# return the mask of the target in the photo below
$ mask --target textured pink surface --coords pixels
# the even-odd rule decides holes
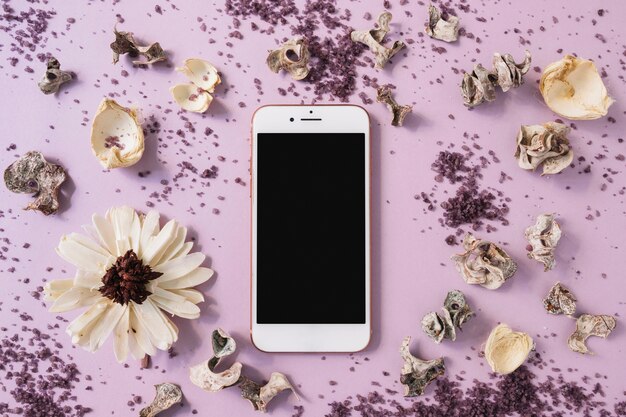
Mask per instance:
[[[327,402],[371,390],[372,380],[400,391],[398,347],[403,336],[413,335],[415,351],[423,357],[445,356],[449,376],[466,370],[466,379],[488,380],[488,365],[475,354],[499,320],[532,335],[545,359],[550,359],[573,380],[600,372],[608,405],[624,400],[626,373],[624,317],[626,285],[624,178],[624,133],[625,2],[554,1],[472,2],[471,13],[459,12],[462,27],[480,37],[481,42],[463,37],[452,46],[421,36],[427,6],[414,2],[390,7],[395,16],[391,38],[414,39],[413,43],[383,71],[360,67],[359,72],[397,85],[396,100],[415,105],[404,128],[393,128],[385,106],[376,103],[365,106],[371,115],[374,145],[373,242],[374,257],[373,296],[374,336],[366,351],[353,355],[269,354],[258,352],[249,341],[249,188],[248,184],[249,122],[254,109],[260,104],[310,102],[313,95],[297,83],[298,97],[280,95],[276,88],[288,88],[292,80],[270,72],[264,65],[266,51],[291,32],[287,26],[276,25],[273,36],[250,31],[248,21],[242,24],[243,39],[228,38],[233,19],[219,11],[224,4],[199,1],[159,2],[163,14],[155,13],[154,3],[123,1],[112,6],[103,2],[57,2],[36,7],[58,11],[38,52],[50,52],[60,60],[63,69],[76,71],[77,79],[55,96],[43,96],[36,86],[45,64],[23,60],[14,67],[9,64],[11,37],[0,31],[0,79],[3,95],[0,129],[0,166],[4,168],[27,150],[38,150],[66,167],[72,180],[64,187],[63,211],[51,217],[20,210],[30,198],[0,189],[0,236],[6,260],[0,261],[2,326],[22,324],[12,307],[31,314],[39,327],[58,322],[45,305],[28,295],[45,280],[72,276],[73,268],[53,252],[61,235],[80,230],[94,212],[104,213],[109,206],[126,204],[145,211],[150,200],[166,219],[175,218],[186,225],[217,273],[213,282],[202,287],[207,299],[198,321],[175,320],[181,330],[175,359],[162,352],[153,358],[153,369],[140,371],[134,362],[127,369],[115,362],[110,341],[96,355],[72,347],[66,335],[59,337],[84,372],[95,379],[76,388],[82,403],[94,408],[96,416],[129,415],[127,403],[134,393],[151,400],[154,383],[169,381],[181,384],[186,397],[182,416],[197,408],[200,415],[253,415],[250,405],[239,399],[236,388],[216,394],[205,393],[188,382],[187,367],[210,357],[210,332],[217,325],[231,332],[241,347],[237,356],[259,380],[276,369],[286,373],[298,385],[301,401],[284,396],[271,406],[274,416],[291,416],[293,405],[304,404],[306,416],[320,416],[328,411]],[[518,125],[548,122],[557,118],[544,104],[537,88],[540,73],[531,69],[520,88],[498,96],[496,102],[468,111],[463,107],[459,87],[461,76],[451,68],[470,70],[477,61],[489,66],[493,52],[510,53],[519,59],[526,47],[533,53],[533,65],[542,68],[569,52],[595,60],[615,101],[608,118],[573,123],[570,137],[575,153],[575,166],[556,176],[544,177],[519,169],[513,156]],[[413,195],[430,191],[434,183],[430,165],[439,151],[454,143],[457,149],[463,144],[480,143],[482,156],[492,149],[500,160],[484,170],[484,185],[492,185],[512,199],[508,227],[497,224],[489,239],[502,243],[519,264],[518,275],[496,292],[465,285],[448,258],[460,249],[443,242],[454,230],[439,226],[440,208],[430,213]],[[160,131],[147,134],[146,152],[139,164],[105,173],[91,153],[89,142],[90,119],[104,96],[139,107],[147,124],[160,123]],[[540,300],[558,279],[579,297],[579,311],[618,315],[618,327],[608,340],[590,340],[593,357],[569,352],[565,342],[575,322],[545,313]],[[193,55],[213,62],[224,75],[214,103],[205,115],[182,114],[170,98],[168,87],[185,79],[172,68]],[[438,309],[448,289],[463,289],[477,313],[455,343],[433,344],[418,326],[423,314]],[[114,67],[108,47],[117,13],[126,20],[117,29],[133,31],[140,40],[161,42],[174,65],[137,69],[124,58]],[[523,231],[540,212],[557,212],[564,230],[554,271],[544,273],[540,264],[526,258]],[[373,23],[362,18],[367,10],[376,16],[383,2],[352,2],[352,27],[367,28]],[[207,181],[180,166],[187,160],[201,171],[215,164],[219,169],[218,179]],[[450,187],[440,183],[436,194],[440,199]],[[253,79],[261,79],[263,95],[258,95]],[[502,170],[513,179],[498,184]],[[7,392],[0,392],[0,402],[12,402]],[[445,46],[447,53],[433,52],[432,46]],[[376,92],[356,82],[372,98]],[[197,18],[202,17],[208,28],[204,33]],[[474,143],[464,139],[465,134],[478,136]],[[208,126],[215,132],[208,138],[204,133]],[[596,10],[608,6],[601,17]],[[350,101],[361,104],[356,94]],[[487,237],[484,228],[476,235]],[[591,173],[581,173],[590,164]]]

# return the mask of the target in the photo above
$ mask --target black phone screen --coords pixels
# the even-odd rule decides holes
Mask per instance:
[[[257,137],[256,172],[257,187],[256,200],[257,209],[256,234],[257,261],[256,266],[257,298],[257,322],[262,324],[293,323],[311,324],[344,323],[353,324],[366,322],[366,210],[368,204],[366,190],[366,142],[364,133],[258,133]]]

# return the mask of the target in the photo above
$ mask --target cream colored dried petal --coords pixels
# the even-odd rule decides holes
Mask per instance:
[[[522,365],[527,358],[534,345],[532,338],[526,333],[513,331],[510,327],[505,324],[500,324],[493,329],[489,336],[485,346],[485,358],[494,372],[504,375],[513,372]]]
[[[471,233],[467,233],[464,239],[463,244],[465,252],[461,254],[452,256],[458,271],[468,284],[478,284],[489,289],[497,289],[507,280],[513,276],[517,269],[517,265],[505,251],[493,243],[475,238]]]
[[[392,112],[393,117],[391,122],[392,126],[402,126],[405,118],[412,110],[412,106],[408,105],[399,105],[392,96],[391,89],[387,86],[382,86],[377,89],[377,102],[386,104],[386,105],[390,112]]]
[[[406,45],[401,41],[394,41],[392,45],[388,48],[382,44],[384,38],[390,29],[389,24],[392,18],[392,14],[386,11],[380,14],[377,21],[378,25],[378,29],[367,30],[351,31],[351,37],[352,41],[361,43],[367,46],[375,56],[375,68],[380,69],[384,68],[386,63]]]
[[[238,362],[236,362],[227,370],[217,373],[212,372],[210,368],[210,361],[204,361],[203,363],[190,367],[190,379],[193,384],[208,392],[216,392],[236,384],[241,376],[242,364]]]
[[[430,312],[423,317],[421,323],[422,328],[425,333],[438,344],[443,340],[447,326],[454,328],[451,322],[446,322],[445,319],[435,312]]]
[[[175,101],[184,109],[192,112],[203,113],[208,109],[213,99],[213,98],[210,94],[193,84],[187,83],[185,84],[178,84],[170,88],[170,91]]]
[[[552,111],[566,118],[576,120],[591,120],[605,116],[614,101],[609,95],[593,61],[567,55],[562,59],[549,65],[545,68],[540,81],[540,90],[545,102]]]
[[[144,135],[136,110],[123,107],[111,99],[104,99],[98,108],[92,124],[91,135],[91,144],[93,153],[99,160],[103,167],[108,169],[131,166],[140,160],[144,151]]]
[[[564,286],[558,281],[550,290],[548,294],[543,301],[544,307],[548,313],[557,315],[562,314],[572,316],[576,310],[576,299],[569,289]]]
[[[575,352],[586,354],[591,354],[585,343],[590,336],[595,336],[605,338],[616,328],[616,322],[615,318],[609,315],[598,315],[582,314],[577,320],[576,325],[576,329],[572,335],[568,338],[568,346]]]
[[[517,137],[517,146],[515,155],[521,168],[529,170],[535,170],[538,166],[543,164],[543,175],[558,173],[570,165],[574,157],[568,138],[565,136],[569,133],[570,128],[560,123],[549,122],[542,125],[522,125]]]
[[[302,80],[307,76],[310,70],[309,65],[310,54],[308,48],[308,43],[306,39],[302,38],[298,39],[292,39],[286,42],[278,49],[270,51],[266,61],[266,63],[272,72],[277,73],[281,70],[287,71],[294,80]]]
[[[542,214],[537,217],[535,224],[526,229],[525,234],[531,249],[528,253],[528,258],[536,260],[544,265],[544,272],[553,269],[556,263],[554,252],[561,237],[561,230],[559,224],[556,222],[554,214]]]
[[[428,361],[421,360],[412,355],[409,349],[411,338],[412,337],[408,336],[403,339],[400,350],[401,356],[404,362],[402,367],[400,381],[404,388],[404,397],[412,397],[422,395],[427,386],[438,377],[445,373],[445,365],[443,357]]]
[[[511,54],[503,54],[495,53],[493,59],[493,67],[497,77],[497,85],[499,85],[504,92],[508,91],[511,87],[519,87],[523,82],[523,76],[527,73],[530,68],[531,60],[531,53],[526,49],[524,59],[521,64],[517,64]]]
[[[217,85],[221,84],[221,79],[216,67],[207,61],[199,58],[191,58],[185,60],[182,67],[177,67],[176,70],[187,76],[192,83],[199,88],[209,93],[213,93]]]
[[[425,29],[425,31],[430,37],[447,42],[453,42],[458,39],[459,21],[458,17],[449,14],[447,21],[442,18],[440,10],[431,3],[428,10],[429,14],[429,22]]]

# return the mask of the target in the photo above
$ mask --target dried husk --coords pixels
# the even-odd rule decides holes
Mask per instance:
[[[412,106],[408,105],[399,105],[392,96],[391,88],[387,86],[382,86],[377,89],[377,102],[386,104],[387,108],[392,112],[393,117],[391,123],[392,126],[402,126],[405,118],[412,110]]]
[[[592,61],[575,57],[567,54],[564,58],[547,66],[542,75],[539,87],[545,102],[552,111],[563,117],[574,120],[592,120],[605,116],[614,101],[609,95],[595,65]]]
[[[279,372],[273,372],[267,384],[261,385],[253,381],[246,377],[242,377],[242,381],[240,384],[241,393],[242,397],[249,401],[256,411],[266,412],[268,403],[281,392],[286,390],[290,390],[297,396],[293,387],[286,376]]]
[[[123,107],[114,100],[105,98],[98,107],[93,122],[91,132],[91,144],[93,153],[98,159],[103,167],[109,169],[134,165],[141,159],[144,151],[144,136],[137,111],[133,109]]]
[[[43,78],[39,81],[38,85],[41,91],[45,94],[53,94],[57,92],[62,84],[72,80],[73,76],[71,72],[61,70],[59,61],[55,57],[50,57],[47,62],[47,69]]]
[[[441,314],[435,312],[431,312],[424,316],[421,323],[423,331],[437,343],[440,343],[444,339],[456,340],[456,328],[461,330],[463,324],[471,318],[474,314],[466,301],[463,292],[454,289],[447,294]]]
[[[132,57],[142,56],[146,60],[132,60],[133,64],[138,65],[147,65],[167,60],[167,55],[158,42],[153,43],[146,46],[139,45],[135,40],[132,32],[117,31],[114,27],[115,41],[110,44],[110,46],[113,52],[113,62],[115,65],[119,60],[119,55],[129,54]]]
[[[564,286],[558,281],[550,290],[548,294],[543,301],[544,307],[548,313],[556,315],[564,314],[568,316],[575,315],[577,298],[571,293],[569,289]]]
[[[176,69],[188,77],[191,83],[178,84],[171,87],[170,91],[175,101],[184,109],[191,112],[204,113],[209,107],[213,100],[211,93],[214,93],[215,89],[221,82],[221,78],[215,66],[205,60],[196,58],[186,59],[182,67]]]
[[[174,405],[182,402],[183,394],[179,386],[171,383],[164,383],[155,385],[156,391],[156,395],[151,404],[140,411],[139,417],[153,417],[161,412],[170,408]]]
[[[186,83],[184,84],[178,84],[171,87],[170,92],[180,107],[188,111],[199,113],[204,113],[209,107],[213,100],[213,97],[207,92],[198,87],[193,84]]]
[[[485,358],[494,372],[503,375],[511,373],[521,366],[527,358],[534,345],[532,338],[526,333],[513,331],[510,327],[505,324],[500,324],[493,329],[489,336],[485,346]]]
[[[279,49],[270,51],[266,61],[267,66],[275,73],[283,70],[289,73],[294,80],[302,80],[307,76],[310,70],[309,65],[310,54],[308,48],[308,43],[306,39],[301,38],[299,39],[292,39],[284,43]]]
[[[513,276],[517,269],[517,265],[509,255],[502,249],[494,243],[475,238],[471,233],[467,233],[464,239],[463,244],[465,252],[461,254],[452,256],[458,271],[467,284],[477,284],[489,289],[496,289]]]
[[[394,41],[390,48],[383,45],[384,38],[390,30],[389,24],[392,18],[392,13],[385,11],[379,15],[377,21],[378,29],[351,31],[351,37],[352,41],[361,43],[367,46],[375,56],[375,68],[380,69],[384,68],[386,63],[405,46],[404,41]]]
[[[459,21],[458,17],[451,15],[448,16],[446,21],[442,16],[442,13],[437,7],[432,4],[430,4],[428,9],[429,17],[428,25],[426,26],[425,31],[430,37],[447,42],[453,42],[458,39]]]
[[[570,132],[570,128],[560,123],[549,122],[542,125],[522,125],[517,137],[517,146],[515,155],[521,168],[529,170],[535,170],[539,165],[543,165],[543,175],[558,173],[570,165],[574,157],[569,141],[566,135]]]
[[[555,218],[555,214],[542,214],[537,217],[535,224],[526,229],[525,235],[530,245],[530,250],[527,255],[530,259],[534,259],[544,265],[544,272],[553,269],[556,263],[554,252],[561,237],[561,229]]]
[[[584,354],[592,354],[586,345],[586,340],[591,336],[607,338],[612,331],[616,326],[616,321],[614,317],[609,315],[598,315],[582,314],[577,320],[576,325],[576,329],[568,339],[568,345],[572,351]]]
[[[438,377],[445,373],[445,365],[443,357],[428,361],[421,360],[411,354],[409,348],[411,337],[409,336],[404,338],[400,348],[400,352],[404,363],[401,372],[400,382],[404,387],[404,397],[412,397],[422,395],[427,386]]]
[[[59,208],[58,191],[61,186],[67,177],[66,171],[62,166],[47,162],[43,154],[37,151],[29,151],[6,168],[4,172],[4,181],[7,188],[14,193],[23,193],[35,195],[36,199],[27,205],[24,209],[39,211],[45,215],[55,214]]]

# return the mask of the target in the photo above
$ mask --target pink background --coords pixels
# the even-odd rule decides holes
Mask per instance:
[[[222,2],[178,1],[175,8],[167,1],[150,2],[52,2],[35,6],[58,11],[49,28],[59,33],[37,49],[55,54],[64,69],[76,71],[78,77],[55,96],[43,96],[36,85],[45,68],[39,61],[9,66],[11,37],[0,31],[0,82],[3,99],[0,127],[0,165],[3,169],[28,150],[38,150],[67,167],[71,180],[64,186],[63,211],[51,217],[20,210],[30,199],[0,187],[0,238],[9,238],[7,260],[0,262],[3,326],[20,322],[9,310],[15,307],[32,315],[40,327],[58,320],[28,294],[46,280],[73,276],[73,268],[54,253],[60,235],[80,230],[94,212],[104,213],[109,206],[126,204],[145,211],[150,200],[165,219],[175,218],[188,227],[217,275],[213,282],[202,287],[207,299],[198,321],[175,320],[181,331],[175,359],[162,352],[153,358],[153,369],[140,370],[135,362],[126,368],[115,362],[110,341],[96,355],[71,347],[68,335],[58,337],[84,373],[94,376],[93,391],[77,390],[81,403],[93,407],[96,415],[130,415],[127,403],[134,393],[150,401],[155,383],[167,381],[180,384],[185,394],[184,416],[196,409],[203,415],[254,415],[250,405],[240,399],[237,388],[210,395],[189,383],[187,368],[211,356],[210,333],[217,325],[232,333],[239,345],[238,358],[258,380],[279,369],[299,386],[300,401],[284,396],[270,406],[275,416],[290,416],[296,404],[305,406],[305,415],[320,416],[328,411],[327,402],[371,390],[372,380],[397,390],[401,361],[398,350],[402,337],[412,335],[414,351],[424,359],[444,355],[450,377],[466,370],[468,379],[488,380],[488,365],[475,354],[499,320],[534,336],[538,351],[562,369],[575,368],[572,379],[602,373],[608,404],[624,400],[626,372],[624,317],[626,286],[624,176],[625,162],[615,158],[626,151],[624,143],[625,62],[625,2],[555,1],[471,2],[472,13],[459,12],[462,26],[482,39],[480,43],[464,37],[452,46],[421,36],[427,6],[414,2],[390,7],[395,16],[390,37],[416,40],[383,71],[360,67],[359,72],[397,85],[396,100],[414,105],[404,128],[391,127],[386,106],[376,103],[365,106],[371,115],[374,147],[373,182],[373,341],[365,351],[354,355],[268,354],[257,351],[249,342],[249,123],[254,109],[261,104],[311,102],[313,95],[296,82],[301,97],[281,96],[276,89],[289,87],[291,79],[271,73],[264,64],[266,51],[291,34],[288,26],[276,26],[273,36],[250,31],[247,20],[242,25],[243,40],[228,38],[233,18],[220,11]],[[576,165],[551,178],[519,169],[513,155],[518,125],[541,123],[558,118],[545,105],[537,88],[540,74],[531,69],[520,88],[498,96],[496,102],[468,111],[463,106],[459,86],[461,78],[452,68],[470,70],[475,62],[489,66],[493,52],[510,53],[520,60],[526,47],[533,53],[533,66],[543,67],[569,53],[595,60],[615,101],[608,118],[572,123],[571,139]],[[463,134],[479,134],[480,156],[492,149],[501,161],[483,170],[485,187],[490,184],[512,199],[508,225],[476,234],[502,243],[519,264],[519,272],[497,292],[464,284],[448,257],[460,249],[446,245],[444,238],[455,231],[439,225],[440,208],[431,213],[413,196],[434,186],[430,165],[440,150],[468,143]],[[146,122],[159,121],[161,132],[148,134],[144,158],[133,167],[105,172],[89,150],[90,121],[100,101],[110,95],[122,104],[138,106]],[[566,340],[575,322],[546,314],[540,301],[557,279],[572,289],[579,299],[579,311],[618,315],[618,327],[608,340],[595,339],[588,342],[595,356],[583,356],[567,349]],[[213,62],[224,76],[211,109],[204,115],[182,113],[169,96],[168,87],[186,79],[172,68],[194,55]],[[448,289],[463,289],[477,314],[454,343],[433,344],[422,332],[418,323],[424,314],[439,308]],[[523,230],[542,212],[557,212],[565,234],[557,250],[557,268],[544,274],[541,265],[526,258]],[[161,42],[174,65],[135,69],[124,56],[116,66],[111,63],[110,44],[117,13],[126,20],[117,29],[133,31],[140,40]],[[359,29],[372,26],[362,15],[382,11],[382,2],[344,2],[352,11],[351,25]],[[216,164],[220,175],[209,183],[189,171],[173,182],[185,160],[202,170]],[[436,193],[440,202],[451,186],[439,183]],[[164,191],[163,179],[172,187],[165,199],[150,196]],[[356,80],[360,89],[373,98],[376,91]],[[253,79],[260,78],[264,95],[258,95]],[[203,33],[197,18],[202,16],[209,29]],[[448,49],[443,55],[432,51],[431,45]],[[498,183],[502,170],[513,179]],[[215,132],[210,138],[203,134],[208,126]],[[186,118],[194,125],[194,134],[185,125]],[[162,6],[163,14],[154,13],[154,4]],[[36,70],[32,75],[23,70],[27,64]],[[181,128],[188,145],[175,133]],[[12,400],[0,391],[0,402]],[[596,10],[609,6],[601,18]],[[356,93],[350,101],[362,104]],[[590,163],[591,173],[580,173]]]

